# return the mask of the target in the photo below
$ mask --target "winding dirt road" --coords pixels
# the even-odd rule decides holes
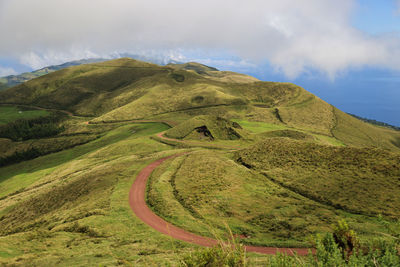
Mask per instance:
[[[217,245],[217,241],[210,238],[197,235],[184,230],[169,223],[154,213],[147,205],[145,199],[146,185],[149,177],[153,170],[165,161],[182,155],[185,153],[181,153],[159,159],[151,163],[141,170],[131,188],[129,194],[129,203],[132,210],[141,220],[154,229],[164,234],[179,240],[207,247],[211,247]],[[309,250],[308,248],[285,248],[267,247],[245,246],[246,251],[267,254],[275,254],[279,252],[291,255],[295,253],[298,255],[307,255]],[[314,254],[315,250],[311,250]]]
[[[153,170],[167,160],[173,158],[186,154],[187,153],[181,153],[159,159],[151,163],[141,170],[131,188],[129,194],[129,203],[132,210],[141,220],[154,229],[164,234],[179,240],[207,247],[211,247],[218,244],[217,240],[211,238],[200,236],[184,230],[169,223],[154,213],[147,205],[145,199],[146,186],[149,177]],[[294,255],[294,253],[301,256],[308,255],[310,249],[306,248],[287,248],[267,247],[245,246],[246,251],[267,254],[284,253],[290,255]],[[74,116],[71,112],[62,110],[47,109],[45,108],[22,105],[19,105],[37,109],[62,112],[72,117]],[[130,122],[161,122],[171,126],[171,127],[177,124],[175,122],[165,121],[139,120],[131,120]],[[171,141],[184,143],[184,141],[170,138],[164,136],[165,131],[157,134],[159,138]],[[229,149],[228,147],[222,146],[218,146],[223,149]],[[89,121],[85,121],[84,124],[92,124]],[[315,249],[311,249],[312,253],[315,253]],[[0,103],[0,105],[10,105],[8,104],[4,104]]]

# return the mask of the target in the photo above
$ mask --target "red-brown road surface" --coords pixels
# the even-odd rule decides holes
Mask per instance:
[[[169,223],[158,216],[148,207],[145,201],[146,184],[149,177],[153,170],[166,160],[182,155],[184,154],[177,154],[159,159],[151,163],[141,170],[131,188],[129,194],[129,203],[131,208],[136,215],[138,217],[144,222],[154,229],[164,234],[179,240],[203,246],[210,247],[217,245],[217,241],[210,238],[197,235],[184,230]],[[279,252],[291,255],[295,253],[299,255],[307,255],[309,249],[305,248],[285,248],[267,247],[245,246],[246,251],[251,252],[255,252],[265,254],[275,254]]]

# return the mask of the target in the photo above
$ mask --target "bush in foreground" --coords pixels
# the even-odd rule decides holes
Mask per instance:
[[[230,240],[226,242],[219,239],[218,245],[211,248],[202,249],[189,254],[185,255],[181,261],[181,266],[190,267],[243,267],[248,266],[248,261],[245,249],[243,245],[235,238],[229,228]]]
[[[270,257],[267,262],[267,266],[275,267],[308,266],[322,267],[357,266],[369,266],[373,267],[400,266],[400,248],[398,242],[385,242],[381,241],[376,244],[372,244],[361,246],[358,241],[355,233],[350,229],[345,221],[339,221],[334,228],[334,233],[327,233],[324,235],[317,235],[316,242],[316,254],[312,256],[311,252],[307,257],[291,256],[283,254],[278,254]],[[211,248],[203,249],[187,255],[181,261],[181,265],[189,267],[195,266],[208,267],[236,266],[240,267],[245,266],[251,266],[246,255],[245,248],[236,241],[225,243],[219,242],[218,246]]]

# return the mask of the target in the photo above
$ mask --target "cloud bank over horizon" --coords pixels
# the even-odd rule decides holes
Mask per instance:
[[[12,68],[8,67],[1,67],[0,65],[0,77],[8,76],[9,75],[14,75],[18,73]]]
[[[261,64],[267,62],[276,70],[282,72],[289,78],[294,78],[311,70],[316,70],[331,78],[348,69],[369,66],[400,70],[400,36],[396,33],[376,35],[370,35],[355,28],[351,22],[352,14],[358,7],[356,0],[304,0],[300,1],[282,0],[251,0],[247,1],[231,0],[212,1],[154,0],[139,1],[123,0],[106,1],[74,0],[0,0],[0,36],[9,36],[0,42],[0,57],[13,57],[18,59],[20,63],[35,68],[81,58],[98,57],[106,58],[118,53],[126,52],[143,54],[149,53],[191,60],[190,56],[195,51],[207,52],[220,51],[238,58],[245,64]]]

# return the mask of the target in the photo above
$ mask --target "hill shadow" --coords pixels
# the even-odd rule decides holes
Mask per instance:
[[[0,184],[5,181],[17,175],[28,174],[55,167],[63,164],[67,162],[78,158],[84,155],[95,151],[101,148],[118,142],[127,138],[132,137],[133,132],[128,129],[123,131],[119,131],[111,132],[121,127],[117,127],[117,128],[108,132],[103,136],[88,143],[54,153],[43,156],[27,161],[22,162],[4,167],[1,168],[0,179]],[[135,129],[134,135],[141,136],[141,131],[145,131],[146,127],[141,128],[143,129]],[[155,133],[159,132],[156,126],[153,132]],[[166,127],[164,124],[156,122],[152,124],[161,124]],[[131,124],[126,124],[121,126],[122,127],[128,125],[133,125]],[[135,123],[135,125],[139,125],[143,123]],[[145,123],[148,125],[151,123]]]

